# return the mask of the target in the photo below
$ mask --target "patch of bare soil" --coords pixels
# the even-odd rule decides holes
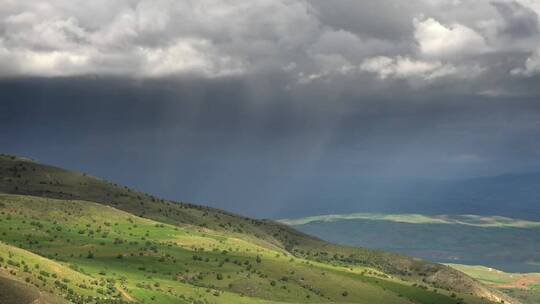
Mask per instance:
[[[514,281],[509,283],[494,285],[492,286],[496,288],[507,289],[528,289],[528,286],[535,283],[540,282],[540,274],[523,274],[525,275],[521,275]]]

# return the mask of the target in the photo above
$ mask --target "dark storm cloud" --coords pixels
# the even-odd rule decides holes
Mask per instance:
[[[317,0],[312,3],[317,9],[322,23],[335,28],[343,29],[364,37],[375,37],[392,41],[407,40],[412,39],[413,25],[411,21],[420,12],[416,10],[418,7],[418,3],[389,0],[364,2],[360,2],[352,0],[343,0],[336,2],[332,2],[321,0]]]
[[[502,25],[500,29],[501,33],[508,36],[512,39],[521,38],[532,38],[538,35],[539,31],[538,16],[536,12],[532,9],[524,6],[516,2],[493,1],[492,4],[497,10],[503,18]]]
[[[291,1],[287,0],[223,1],[202,0],[192,1],[16,1],[0,0],[0,145],[3,152],[16,153],[101,176],[172,198],[204,203],[249,214],[264,215],[281,214],[294,204],[298,209],[310,203],[305,194],[324,199],[351,199],[355,181],[371,178],[408,177],[447,178],[539,169],[540,108],[538,104],[540,64],[538,37],[538,1],[419,0],[415,1]]]
[[[257,216],[285,215],[286,210],[305,208],[308,193],[323,195],[316,203],[329,199],[343,199],[345,188],[368,178],[477,176],[512,171],[529,171],[540,167],[538,143],[530,139],[540,137],[540,111],[535,98],[499,98],[417,92],[400,95],[390,92],[362,95],[351,89],[331,92],[327,87],[310,86],[310,90],[290,90],[284,77],[257,79],[170,79],[138,81],[106,78],[44,79],[5,81],[1,83],[2,101],[0,108],[0,143],[3,151],[34,157],[42,161],[88,172],[171,198],[203,203]],[[324,194],[314,189],[327,189]]]

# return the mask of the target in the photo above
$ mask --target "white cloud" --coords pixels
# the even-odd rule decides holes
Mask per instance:
[[[138,53],[142,55],[144,64],[139,72],[143,75],[154,76],[172,75],[183,73],[202,73],[206,75],[223,76],[244,73],[244,63],[234,58],[217,54],[210,42],[204,40],[192,41],[184,39],[177,42],[165,48],[140,48]]]
[[[540,74],[540,49],[530,55],[527,59],[525,63],[524,67],[522,67],[516,68],[511,71],[511,75],[515,76],[519,76],[528,77],[538,75]]]
[[[377,74],[379,78],[383,79],[392,78],[404,78],[417,77],[428,80],[455,73],[455,69],[451,65],[446,65],[439,61],[435,61],[431,62],[415,60],[407,57],[402,57],[400,56],[393,58],[382,56],[369,58],[361,64],[360,69],[364,71]]]
[[[415,31],[414,35],[422,54],[429,57],[440,58],[444,58],[463,55],[477,54],[485,52],[488,50],[485,40],[481,35],[470,28],[460,24],[455,23],[450,25],[444,25],[432,18],[428,18],[424,20],[415,19],[414,22]]]
[[[291,61],[298,51],[314,42],[323,31],[315,14],[307,1],[277,0],[256,0],[247,2],[238,0],[219,1],[209,0],[193,0],[183,1],[161,0],[152,1],[146,0],[130,1],[120,0],[95,2],[54,0],[49,1],[11,0],[0,0],[0,25],[3,29],[1,35],[0,67],[11,67],[2,69],[0,76],[22,76],[29,75],[48,76],[94,74],[113,74],[155,77],[187,73],[193,73],[210,77],[240,73],[266,66],[282,66],[283,60]]]
[[[473,79],[478,77],[486,70],[478,65],[464,66],[466,65],[456,65],[436,60],[420,60],[401,56],[393,57],[379,56],[366,59],[360,66],[360,71],[376,74],[380,80],[393,79],[399,79],[406,80],[412,87],[419,88],[446,80],[454,80]]]
[[[144,77],[162,77],[188,74],[206,77],[216,77],[272,71],[287,73],[301,82],[356,80],[368,71],[380,79],[413,79],[430,82],[451,77],[472,78],[487,69],[506,72],[516,67],[502,66],[504,62],[513,64],[525,52],[533,52],[538,46],[534,39],[523,39],[519,54],[500,38],[502,32],[519,31],[521,24],[534,24],[534,14],[517,6],[498,6],[513,8],[509,14],[500,13],[487,1],[481,3],[473,0],[424,0],[409,2],[386,0],[371,4],[355,1],[345,1],[334,4],[342,11],[362,11],[364,18],[346,18],[341,14],[333,15],[321,1],[295,0],[187,0],[183,1],[165,0],[0,0],[0,77],[98,75],[110,75]],[[532,55],[526,64],[513,71],[513,75],[531,75],[537,73],[538,55]],[[538,9],[537,0],[519,0],[523,7]],[[475,55],[486,53],[502,60]],[[431,18],[414,18],[423,14]]]
[[[527,7],[531,9],[537,13],[538,14],[540,14],[540,1],[536,0],[515,0],[516,2],[525,7]]]

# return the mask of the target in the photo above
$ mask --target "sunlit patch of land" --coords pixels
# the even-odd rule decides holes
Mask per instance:
[[[460,215],[433,215],[411,214],[393,214],[371,213],[352,213],[348,214],[342,214],[328,215],[312,216],[296,219],[282,219],[278,221],[288,225],[302,225],[318,221],[325,222],[330,222],[344,220],[352,220],[356,219],[389,221],[393,222],[417,224],[448,224],[465,225],[479,227],[501,227],[524,228],[540,228],[540,222],[509,218],[498,216]]]
[[[525,303],[535,304],[540,302],[540,273],[508,273],[496,269],[483,266],[475,266],[455,264],[447,264],[450,266],[465,273],[478,280],[488,285],[498,289],[514,297],[518,298]]]

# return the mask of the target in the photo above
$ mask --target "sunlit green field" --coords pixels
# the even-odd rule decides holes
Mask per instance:
[[[508,273],[495,269],[482,266],[474,266],[454,264],[448,264],[452,267],[461,271],[469,274],[475,278],[486,283],[491,284],[497,285],[502,284],[510,284],[518,279],[524,274]]]
[[[294,257],[285,252],[200,227],[188,226],[179,227],[141,218],[113,208],[89,202],[60,200],[14,195],[0,195],[0,258],[5,270],[42,289],[75,302],[87,303],[90,296],[93,301],[134,301],[142,303],[190,303],[197,301],[212,303],[298,303],[331,302],[380,303],[457,303],[449,292],[428,287],[414,288],[408,283],[370,268],[337,266]]]
[[[24,304],[28,303],[53,304],[64,302],[81,303],[309,303],[421,304],[492,303],[487,301],[514,303],[510,298],[484,286],[452,268],[397,254],[363,248],[335,245],[270,220],[251,219],[221,210],[187,203],[169,201],[81,173],[45,165],[13,156],[0,155],[0,275],[4,293],[0,294],[1,304]]]

